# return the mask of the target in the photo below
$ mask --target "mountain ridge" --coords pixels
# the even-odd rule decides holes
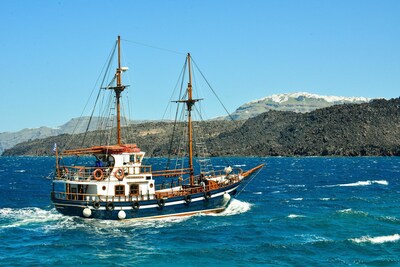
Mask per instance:
[[[322,99],[328,102],[332,102],[333,103],[338,102],[342,103],[343,102],[353,103],[368,102],[372,99],[371,98],[361,97],[355,97],[333,96],[329,96],[316,94],[305,92],[294,92],[290,93],[274,94],[270,96],[248,102],[249,103],[254,103],[271,99],[275,102],[281,103],[289,100],[289,98],[308,97],[306,98]]]
[[[297,113],[290,111],[282,111],[270,110],[245,121],[241,120],[231,122],[227,121],[208,121],[202,122],[206,129],[205,133],[208,150],[211,156],[346,156],[400,156],[400,98],[390,100],[380,99],[366,103],[334,105],[307,113]],[[139,146],[150,156],[167,156],[170,147],[168,136],[173,128],[173,123],[143,123],[130,130]],[[2,155],[51,155],[51,148],[54,143],[63,144],[71,136],[59,136],[22,143],[5,151]],[[76,143],[69,147],[60,147],[64,149],[74,148],[80,144]],[[78,140],[82,139],[78,136]]]
[[[310,112],[316,109],[326,107],[337,104],[350,103],[359,103],[371,101],[371,99],[363,97],[351,97],[329,96],[325,96],[304,92],[298,92],[294,93],[276,94],[248,102],[242,105],[233,112],[230,117],[236,120],[246,120],[269,110],[275,110],[301,112]],[[87,128],[90,117],[85,115],[84,117],[73,118],[62,125],[55,128],[48,127],[28,128],[15,132],[6,132],[0,133],[0,155],[6,149],[8,149],[19,143],[31,140],[55,136],[62,134],[78,134],[83,132],[96,130],[97,125],[101,124],[101,119],[97,117],[91,118],[91,127]],[[146,121],[130,121],[124,117],[125,125],[141,123]],[[220,117],[212,120],[219,120],[223,119],[228,120],[228,117]]]
[[[371,98],[361,97],[326,96],[304,92],[296,92],[292,93],[276,94],[259,99],[248,102],[242,105],[233,112],[230,116],[235,119],[246,119],[254,117],[269,110],[291,111],[301,113],[310,112],[314,110],[340,104],[366,103],[372,100]]]

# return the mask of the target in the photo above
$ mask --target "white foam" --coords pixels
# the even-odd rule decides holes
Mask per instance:
[[[295,235],[296,239],[303,243],[307,243],[324,242],[330,242],[331,240],[325,237],[309,234],[304,234],[300,235]]]
[[[340,213],[351,213],[352,211],[352,210],[350,207],[349,209],[345,209],[337,211]]]
[[[241,214],[246,212],[250,210],[252,205],[252,204],[246,202],[240,201],[236,199],[232,199],[230,203],[226,209],[223,212],[214,214],[208,214],[206,215],[217,216],[229,216]]]
[[[292,198],[292,200],[297,201],[302,201],[304,199],[302,198]]]
[[[301,185],[287,185],[290,187],[305,187],[305,185],[303,184],[299,184]]]
[[[298,218],[307,217],[303,215],[291,214],[286,217],[293,219],[294,218]]]
[[[356,243],[366,243],[368,242],[374,244],[380,244],[388,242],[396,242],[400,240],[400,234],[393,234],[395,235],[383,236],[379,236],[375,237],[365,236],[359,238],[349,239],[352,241]]]
[[[367,180],[365,181],[359,181],[352,183],[340,184],[332,185],[320,186],[323,187],[344,187],[361,186],[367,186],[375,184],[378,184],[387,186],[389,183],[385,180]]]
[[[378,180],[372,181],[368,180],[366,181],[359,181],[355,183],[344,184],[340,184],[337,186],[366,186],[374,184],[388,185],[388,182],[385,180]]]
[[[248,165],[245,164],[236,164],[232,166],[239,168],[240,167],[244,167]]]
[[[377,180],[372,182],[383,185],[388,185],[388,182],[385,180]]]
[[[370,182],[372,181],[359,181],[355,183],[341,184],[337,185],[340,186],[345,187],[348,186],[365,186],[373,184]]]
[[[354,210],[353,211],[350,207],[349,209],[345,209],[337,211],[338,213],[349,214],[359,215],[366,216],[369,214],[366,212]]]
[[[333,198],[320,198],[321,201],[325,201],[334,200]]]
[[[152,229],[168,227],[174,224],[183,222],[187,220],[192,216],[183,216],[181,217],[174,217],[158,218],[142,220],[121,220],[123,221],[115,220],[91,220],[93,221],[88,220],[92,226],[100,230],[105,229],[115,229],[117,232],[124,228],[154,228]]]

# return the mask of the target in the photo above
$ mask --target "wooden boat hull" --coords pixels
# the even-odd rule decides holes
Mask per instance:
[[[96,203],[84,200],[72,200],[58,199],[53,193],[51,197],[57,211],[68,216],[75,216],[107,220],[130,219],[138,219],[161,218],[177,216],[186,216],[201,213],[215,213],[222,212],[228,206],[231,196],[235,195],[240,183],[237,183],[230,186],[206,192],[198,193],[190,195],[190,201],[186,198],[182,196],[173,197],[166,199],[159,200],[155,199],[151,200],[135,201],[132,202],[128,201],[100,202]],[[86,215],[83,213],[86,208]],[[89,211],[90,216],[87,215]]]

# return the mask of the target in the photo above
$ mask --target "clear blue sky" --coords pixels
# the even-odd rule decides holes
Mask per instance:
[[[181,52],[190,52],[198,65],[219,95],[230,112],[246,102],[273,94],[302,91],[325,95],[380,97],[390,98],[399,97],[400,75],[400,1],[322,1],[269,1],[265,0],[241,1],[228,0],[174,1],[10,1],[2,0],[0,4],[0,66],[1,88],[0,109],[1,115],[0,132],[43,126],[56,127],[80,115],[115,40],[119,33],[123,39]],[[173,53],[125,42],[123,46],[124,61],[131,67],[126,81],[131,84],[130,91],[133,119],[161,119],[184,62],[184,55]],[[222,110],[211,110],[206,114],[210,117],[224,114]]]

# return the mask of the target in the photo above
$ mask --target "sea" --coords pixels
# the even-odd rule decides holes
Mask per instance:
[[[292,158],[278,157],[256,158],[214,158],[214,165],[222,167],[228,163],[246,170],[264,162],[265,167],[238,190],[237,194],[224,213],[217,214],[143,221],[106,221],[63,216],[56,211],[50,200],[51,174],[55,166],[55,157],[0,157],[0,266],[7,266],[313,266],[400,266],[400,157],[308,157]],[[165,159],[147,159],[146,164],[161,166]]]

